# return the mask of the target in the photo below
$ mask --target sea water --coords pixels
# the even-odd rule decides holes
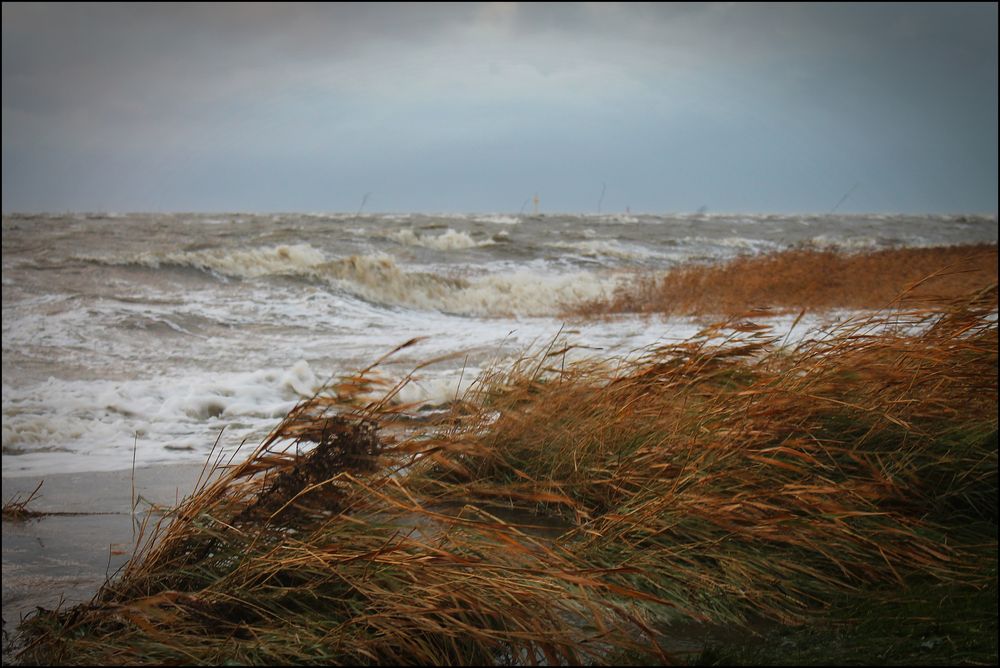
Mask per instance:
[[[119,470],[154,463],[204,460],[217,438],[223,450],[256,443],[298,402],[335,377],[364,367],[410,338],[425,337],[383,363],[386,378],[400,378],[424,361],[451,354],[449,358],[420,369],[398,399],[437,407],[460,395],[487,365],[549,343],[557,336],[579,346],[573,354],[625,358],[649,345],[688,338],[703,325],[699,320],[624,316],[588,323],[563,317],[567,305],[608,296],[637,274],[652,275],[689,260],[710,261],[801,246],[850,251],[997,241],[996,216],[824,215],[588,215],[272,214],[121,214],[3,215],[2,290],[3,476]]]

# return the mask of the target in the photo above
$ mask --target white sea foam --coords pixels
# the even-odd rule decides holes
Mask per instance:
[[[629,214],[615,213],[613,214],[596,214],[592,217],[603,223],[614,224],[635,224],[641,222],[639,218]]]
[[[654,257],[655,253],[650,249],[629,245],[625,245],[615,240],[589,239],[585,241],[569,242],[556,242],[550,245],[554,247],[572,250],[582,256],[592,258],[608,257],[620,259],[642,259]]]
[[[852,236],[846,238],[823,234],[812,237],[808,244],[819,248],[839,250],[856,251],[862,251],[885,247],[884,241],[871,236]],[[918,239],[910,239],[907,244],[908,246],[917,247],[924,245]]]
[[[413,377],[399,392],[395,399],[397,403],[422,405],[429,407],[438,407],[443,406],[463,396],[473,384],[481,371],[477,368],[452,369],[446,372],[420,374]]]
[[[722,237],[688,236],[679,240],[680,246],[699,250],[714,247],[728,248],[755,253],[759,253],[777,250],[783,247],[782,244],[764,239],[735,236]]]
[[[173,460],[179,457],[204,457],[211,442],[205,437],[226,427],[226,443],[235,445],[248,436],[259,441],[300,399],[311,396],[320,385],[312,368],[303,360],[286,369],[268,369],[231,373],[193,374],[171,377],[139,378],[121,381],[71,381],[52,379],[26,388],[3,384],[4,412],[2,431],[4,475],[36,472],[41,456],[55,449],[63,453],[61,470],[90,470],[130,467],[133,442],[137,450],[137,460],[144,463]]]
[[[390,256],[384,255],[355,256],[327,264],[325,270],[337,286],[364,298],[384,304],[470,315],[552,315],[566,305],[609,296],[620,280],[618,276],[576,271],[571,274],[551,274],[525,269],[510,272],[455,278],[429,273],[404,271]]]
[[[513,215],[493,214],[477,216],[473,218],[476,222],[506,225],[516,225],[521,223],[521,219],[520,216]]]
[[[426,234],[418,234],[408,227],[388,234],[389,238],[403,245],[418,246],[438,250],[458,250],[482,246],[487,246],[496,243],[491,239],[480,241],[474,240],[468,233],[461,231],[456,231],[450,228],[440,235]]]
[[[326,260],[322,252],[308,244],[294,244],[241,250],[217,249],[163,253],[146,252],[129,259],[84,258],[112,264],[136,264],[153,268],[164,266],[185,266],[233,277],[250,278],[272,275],[286,275],[309,274]]]

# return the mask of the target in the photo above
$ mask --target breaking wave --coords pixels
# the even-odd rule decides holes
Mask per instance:
[[[520,216],[514,215],[492,214],[488,215],[477,216],[472,219],[477,222],[507,225],[516,225],[521,223],[521,219]]]
[[[608,240],[590,239],[585,241],[575,242],[554,242],[551,246],[574,251],[581,256],[591,258],[609,257],[620,259],[645,259],[654,255],[650,250],[632,246],[626,246],[615,240]]]
[[[387,255],[352,256],[326,266],[326,277],[335,285],[358,296],[381,304],[411,308],[436,310],[460,315],[501,316],[511,315],[550,316],[565,305],[609,296],[619,281],[616,277],[583,272],[568,274],[548,274],[526,269],[511,272],[452,278],[432,273],[406,271]]]
[[[106,264],[143,266],[155,269],[163,267],[189,267],[219,275],[241,278],[254,278],[272,275],[307,275],[326,262],[324,254],[308,244],[297,244],[241,250],[229,250],[217,249],[156,254],[147,252],[125,261],[96,258],[84,258]]]
[[[449,276],[427,271],[409,270],[399,265],[393,257],[383,253],[356,255],[328,260],[322,252],[307,244],[232,251],[207,250],[158,254],[143,253],[129,262],[110,262],[116,264],[131,264],[153,268],[170,267],[190,267],[218,276],[241,279],[253,279],[271,276],[297,277],[305,280],[321,282],[360,298],[382,305],[478,316],[550,316],[568,304],[609,297],[621,279],[614,274],[589,272],[553,273],[526,268],[500,273]]]
[[[438,250],[459,250],[482,246],[491,245],[495,243],[492,239],[477,241],[464,231],[456,231],[450,228],[440,235],[424,234],[415,233],[412,229],[406,228],[390,233],[387,238],[404,245],[417,246]]]

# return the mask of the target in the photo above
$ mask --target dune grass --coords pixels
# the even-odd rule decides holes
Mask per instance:
[[[818,632],[834,619],[838,629],[864,630],[890,614],[919,622],[934,609],[906,601],[906,593],[996,591],[997,431],[997,333],[994,292],[988,290],[918,309],[865,316],[785,348],[749,315],[714,325],[687,342],[650,349],[635,359],[566,363],[564,342],[485,372],[468,393],[435,421],[405,421],[409,408],[391,401],[400,385],[385,385],[382,400],[366,399],[380,382],[375,364],[297,406],[245,462],[223,466],[151,531],[152,539],[88,605],[33,615],[23,625],[23,663],[477,664],[680,663],[714,659],[755,662],[754,634]],[[727,628],[749,639],[701,652],[683,648],[692,628]],[[960,660],[996,663],[996,619],[968,632],[993,634],[993,642],[965,644]],[[913,656],[908,645],[883,658],[864,653],[885,636],[860,634],[860,655],[878,663]],[[823,657],[780,650],[777,654],[823,664]]]
[[[979,244],[949,247],[899,248],[852,254],[809,248],[800,248],[764,255],[744,256],[719,264],[685,263],[661,276],[640,275],[617,291],[611,299],[588,302],[568,309],[571,315],[592,317],[620,313],[659,313],[670,315],[734,314],[761,307],[770,307],[776,310],[882,309],[904,293],[910,307],[958,297],[991,285],[996,300],[997,264],[997,245]]]

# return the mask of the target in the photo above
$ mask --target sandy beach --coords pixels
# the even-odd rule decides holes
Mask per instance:
[[[21,618],[39,606],[51,609],[63,602],[64,607],[89,600],[108,576],[113,574],[131,555],[138,529],[151,503],[172,507],[192,491],[203,467],[193,464],[148,466],[135,470],[135,493],[143,498],[132,516],[132,470],[47,475],[38,493],[28,506],[30,510],[43,513],[93,513],[89,514],[55,514],[18,522],[4,520],[2,530],[3,552],[3,583],[2,587],[4,631],[11,634]],[[16,497],[27,498],[43,477],[4,477],[2,483],[4,502]]]

